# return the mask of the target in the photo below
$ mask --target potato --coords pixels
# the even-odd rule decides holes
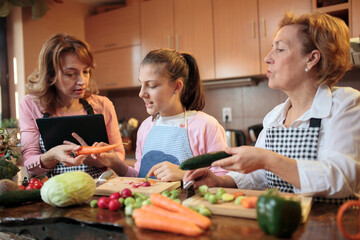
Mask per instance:
[[[14,191],[20,191],[21,189],[14,181],[7,179],[3,179],[1,180],[0,181],[0,194],[7,192]]]

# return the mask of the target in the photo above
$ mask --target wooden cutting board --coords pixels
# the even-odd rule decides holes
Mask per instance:
[[[198,194],[194,195],[194,196],[183,201],[183,205],[188,206],[195,207],[200,205],[204,205],[215,215],[222,215],[227,216],[248,218],[252,219],[256,219],[256,209],[251,209],[245,208],[240,205],[238,205],[233,202],[220,202],[216,204],[212,204],[203,197]],[[280,193],[281,195],[288,196],[293,196],[300,199],[301,203],[302,211],[302,222],[305,222],[310,212],[312,204],[312,197],[305,197],[305,196],[286,193]],[[258,196],[265,193],[266,190],[262,191],[252,190],[239,189],[227,188],[223,188],[227,193],[242,192],[247,196]],[[210,188],[209,191],[215,194],[218,188]]]
[[[101,185],[97,187],[95,191],[95,195],[99,195],[108,196],[115,192],[121,192],[121,190],[125,188],[129,188],[133,193],[142,193],[148,196],[152,193],[161,193],[162,191],[169,190],[169,191],[180,187],[181,183],[180,181],[172,182],[163,182],[159,180],[155,179],[149,179],[151,186],[147,187],[143,187],[141,186],[137,188],[132,187],[133,184],[142,182],[146,179],[142,178],[119,177],[111,177],[105,182]]]

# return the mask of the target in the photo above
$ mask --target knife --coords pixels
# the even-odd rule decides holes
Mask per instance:
[[[108,170],[104,172],[103,172],[98,179],[96,183],[96,187],[100,186],[102,184],[107,181],[107,179],[111,177],[113,175],[113,171],[112,170]]]

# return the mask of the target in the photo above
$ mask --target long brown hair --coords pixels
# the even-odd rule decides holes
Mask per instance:
[[[200,77],[198,66],[196,61],[194,57],[187,53],[181,53],[175,50],[163,48],[151,51],[146,55],[141,64],[141,66],[148,64],[157,64],[162,66],[162,74],[169,77],[170,81],[174,81],[180,78],[183,80],[184,85],[183,89],[181,93],[181,102],[186,110],[202,110],[205,105],[205,99],[201,82]]]
[[[93,93],[97,93],[97,89],[93,78],[94,60],[93,54],[88,44],[72,36],[61,33],[53,36],[45,42],[40,52],[39,56],[37,69],[29,76],[28,81],[25,86],[26,88],[26,92],[34,96],[38,99],[43,112],[50,113],[50,114],[55,113],[57,109],[61,106],[58,97],[57,89],[55,85],[57,72],[61,71],[61,64],[60,60],[63,54],[70,52],[76,54],[80,60],[83,63],[90,67],[90,76],[89,85],[86,90],[84,98],[88,97]]]
[[[321,57],[316,69],[316,74],[318,78],[318,84],[335,85],[351,67],[350,56],[350,37],[349,30],[343,20],[324,13],[316,12],[318,13],[306,14],[296,17],[291,13],[286,14],[279,24],[279,29],[287,25],[299,25],[298,36],[301,40],[303,45],[303,53],[307,54],[316,49],[320,51]]]

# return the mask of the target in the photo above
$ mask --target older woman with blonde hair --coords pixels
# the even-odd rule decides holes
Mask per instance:
[[[50,149],[45,149],[36,123],[36,119],[46,117],[68,116],[92,114],[103,114],[110,144],[120,144],[115,150],[119,160],[124,160],[125,154],[118,126],[118,122],[114,107],[112,103],[108,98],[94,94],[97,92],[93,77],[94,59],[91,49],[87,43],[69,35],[63,34],[56,34],[46,41],[43,46],[40,53],[37,68],[29,78],[26,84],[26,90],[28,94],[22,99],[20,106],[20,118],[19,122],[21,135],[21,141],[23,161],[24,166],[30,175],[40,175],[46,173],[50,175],[54,175],[69,171],[85,171],[95,178],[99,176],[110,164],[106,166],[90,156],[86,157],[82,155],[73,158],[70,153],[78,149],[78,145],[68,143],[54,147]],[[83,139],[74,132],[73,137],[83,145],[86,145]]]
[[[215,176],[206,169],[200,169],[187,172],[184,177],[184,181],[196,180],[196,185],[206,184],[213,186],[234,187],[252,189],[264,189],[270,187],[276,188],[283,192],[298,193],[315,196],[315,200],[338,203],[360,192],[360,156],[359,152],[360,144],[360,92],[349,87],[338,87],[334,86],[351,67],[350,59],[349,30],[342,20],[323,13],[313,13],[297,17],[287,13],[280,23],[274,39],[272,49],[264,59],[268,66],[267,74],[269,87],[283,91],[289,97],[285,102],[275,107],[265,118],[263,122],[264,129],[260,134],[255,146],[245,146],[225,149],[232,156],[215,162],[211,165],[231,170],[226,176]]]

